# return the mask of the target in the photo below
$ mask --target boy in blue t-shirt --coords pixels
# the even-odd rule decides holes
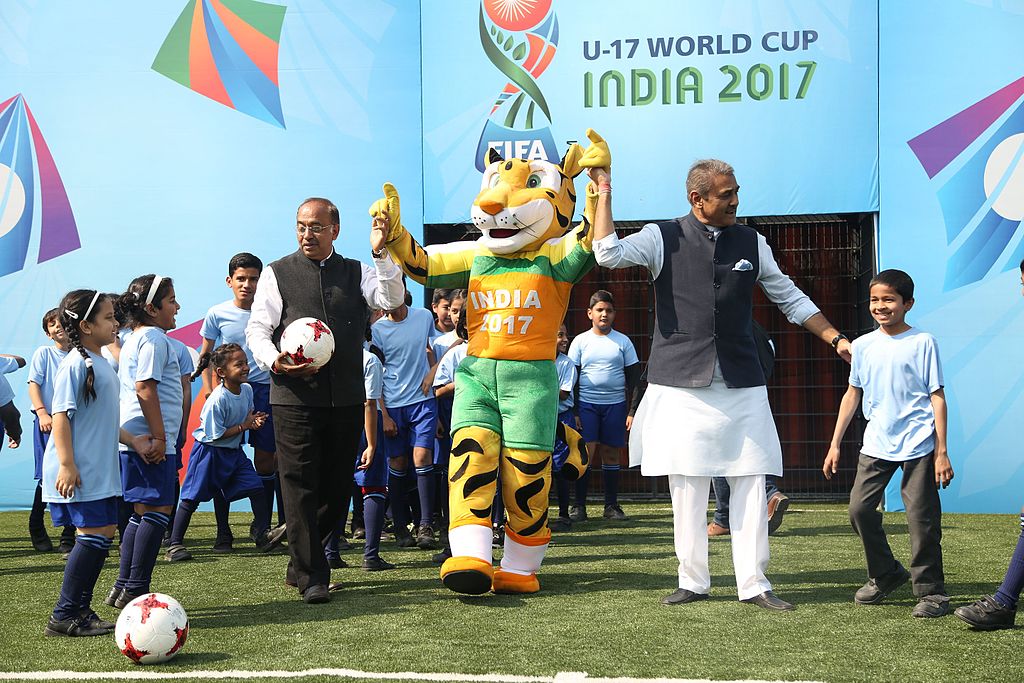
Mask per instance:
[[[626,443],[627,402],[640,376],[640,363],[634,347],[628,337],[612,329],[615,316],[614,300],[610,292],[598,289],[591,297],[587,314],[592,323],[592,329],[579,335],[572,341],[567,355],[579,370],[579,397],[577,406],[582,433],[589,453],[602,466],[604,485],[605,519],[627,520],[617,499],[621,451]],[[587,520],[586,499],[590,469],[576,483],[576,505],[569,515],[575,521]]]
[[[203,339],[200,356],[224,344],[235,343],[245,351],[250,371],[248,382],[252,388],[255,411],[268,415],[261,428],[248,431],[248,442],[253,448],[253,460],[258,475],[263,483],[268,515],[272,514],[275,496],[278,502],[278,526],[284,522],[276,464],[276,447],[270,398],[270,373],[256,363],[246,343],[245,334],[257,285],[262,272],[263,262],[251,253],[244,252],[234,255],[229,261],[226,282],[233,294],[233,298],[209,308],[199,332]],[[218,531],[213,550],[228,553],[232,548],[233,538],[228,521],[229,503],[218,494],[213,498]],[[211,370],[206,370],[202,376],[204,396],[209,396],[215,385]]]
[[[58,319],[59,311],[55,307],[44,314],[42,321],[43,332],[54,343],[37,348],[29,362],[28,392],[34,416],[33,446],[34,450],[34,474],[37,484],[28,523],[30,538],[34,549],[41,552],[52,551],[53,547],[44,525],[44,512],[47,504],[42,500],[42,460],[52,428],[52,406],[56,371],[67,354],[69,347],[65,333]],[[67,525],[62,530],[59,551],[68,554],[75,545],[75,526]]]
[[[941,506],[937,486],[947,487],[954,475],[947,452],[946,412],[941,365],[936,341],[932,336],[905,323],[905,315],[913,306],[914,283],[907,273],[893,269],[882,271],[870,281],[869,310],[880,328],[853,341],[849,388],[842,399],[832,441],[822,469],[827,480],[837,472],[842,438],[863,395],[862,407],[867,423],[850,501],[849,514],[852,526],[862,540],[867,560],[869,581],[853,596],[856,604],[871,605],[880,603],[887,595],[911,578],[918,602],[911,614],[916,617],[940,617],[949,613],[949,599],[945,588],[941,548]],[[887,540],[878,506],[888,483],[899,468],[903,470],[901,487],[911,542],[911,569],[910,573],[894,557]]]
[[[435,548],[436,542],[432,528],[435,496],[433,453],[436,430],[436,401],[431,390],[432,380],[430,370],[434,362],[429,346],[431,331],[434,327],[434,317],[423,308],[410,308],[407,302],[391,311],[372,325],[372,341],[384,354],[383,407],[384,452],[389,460],[389,488],[396,537],[400,547],[417,546],[422,549]],[[406,495],[408,462],[410,454],[414,463],[420,508],[420,518],[415,540],[408,531],[409,515]]]
[[[575,399],[573,394],[578,380],[578,372],[576,366],[566,353],[571,345],[566,326],[563,322],[558,329],[556,346],[557,352],[555,362],[559,386],[558,421],[574,428],[578,426],[578,418],[575,408]],[[549,529],[554,532],[570,531],[573,521],[569,515],[570,485],[569,479],[561,475],[560,470],[568,454],[568,445],[557,438],[553,452],[552,468],[559,510],[558,518],[549,523]]]
[[[970,604],[958,607],[953,614],[978,630],[994,630],[1014,627],[1018,601],[1024,586],[1024,508],[1020,518],[1021,532],[1002,583],[993,595],[987,595]],[[1020,263],[1022,294],[1024,296],[1024,259]]]

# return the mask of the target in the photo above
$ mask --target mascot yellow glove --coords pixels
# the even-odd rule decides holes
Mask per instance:
[[[372,204],[369,209],[369,215],[374,218],[381,216],[387,216],[388,228],[386,242],[390,243],[400,238],[404,230],[401,222],[400,209],[400,200],[398,192],[394,185],[390,183],[385,183],[382,188],[385,196]]]

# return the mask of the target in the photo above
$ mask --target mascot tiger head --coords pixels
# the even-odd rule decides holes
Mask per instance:
[[[610,166],[610,155],[604,139],[588,128],[587,135],[592,144],[585,150],[574,142],[558,165],[543,160],[503,159],[493,148],[488,151],[488,165],[482,177],[481,190],[474,202],[471,212],[472,222],[482,233],[479,242],[493,253],[501,255],[537,250],[546,240],[562,236],[568,231],[575,207],[576,197],[573,179],[586,168]]]

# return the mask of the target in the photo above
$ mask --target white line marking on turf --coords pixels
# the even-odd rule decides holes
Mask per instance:
[[[333,668],[322,668],[297,671],[256,671],[238,670],[165,672],[157,670],[134,669],[129,671],[102,672],[52,671],[22,672],[0,672],[0,681],[91,680],[162,680],[185,679],[206,680],[229,679],[285,679],[324,676],[331,677],[405,681],[452,681],[464,683],[715,683],[707,679],[649,678],[617,677],[608,678],[592,677],[583,672],[562,672],[553,677],[500,674],[480,674],[397,672],[385,673]],[[760,680],[728,681],[728,683],[781,683]],[[808,681],[792,683],[814,683]]]

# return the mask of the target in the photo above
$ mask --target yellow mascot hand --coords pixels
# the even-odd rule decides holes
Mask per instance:
[[[388,225],[386,242],[390,243],[399,238],[404,231],[401,221],[400,212],[400,200],[398,192],[394,185],[390,183],[385,183],[382,188],[385,196],[373,203],[369,209],[370,216],[374,218],[381,216],[386,216]]]
[[[592,129],[587,129],[586,134],[591,143],[584,151],[577,163],[582,168],[599,168],[610,169],[611,163],[611,156],[610,151],[606,142],[599,134]]]

